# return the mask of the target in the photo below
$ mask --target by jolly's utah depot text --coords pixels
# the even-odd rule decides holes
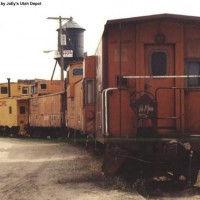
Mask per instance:
[[[42,2],[35,2],[31,1],[27,2],[29,1],[24,2],[22,1],[19,2],[15,1],[17,2],[11,1],[0,1],[0,6],[38,6],[42,5]]]

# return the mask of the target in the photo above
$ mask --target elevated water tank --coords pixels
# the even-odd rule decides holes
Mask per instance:
[[[63,26],[62,24],[62,35],[64,35],[66,39],[66,45],[64,45],[62,46],[64,59],[64,69],[66,69],[70,63],[74,62],[75,61],[79,61],[83,60],[84,56],[84,33],[85,29],[83,28],[72,19],[74,18],[70,18],[69,22],[68,20]],[[60,29],[57,29],[58,33],[58,50],[60,50],[59,44],[60,36]],[[55,56],[55,58],[59,63],[60,66],[61,62],[60,56],[57,56],[57,59]]]

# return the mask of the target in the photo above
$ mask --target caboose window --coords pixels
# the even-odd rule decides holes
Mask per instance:
[[[1,94],[7,94],[8,92],[8,91],[7,87],[1,87]]]
[[[200,75],[200,62],[196,61],[189,61],[186,63],[187,67],[187,75],[190,76]],[[194,87],[196,86],[200,86],[200,78],[198,77],[188,77],[188,86]]]
[[[156,76],[163,76],[167,74],[167,53],[164,51],[155,51],[151,53],[150,62],[151,75]]]
[[[80,68],[73,68],[72,74],[74,75],[72,76],[78,76],[83,75],[83,68],[82,67]]]
[[[22,90],[22,94],[28,94],[29,88],[27,87],[23,87]]]
[[[20,106],[20,114],[25,114],[25,106]]]
[[[35,85],[33,86],[31,86],[31,94],[36,94],[37,92],[37,86]]]
[[[85,85],[85,104],[93,104],[94,102],[94,81],[92,80],[86,80]]]
[[[47,89],[47,85],[45,84],[40,84],[41,90],[46,90]]]

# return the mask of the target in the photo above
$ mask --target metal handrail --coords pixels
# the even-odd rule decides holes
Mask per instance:
[[[103,132],[105,136],[109,136],[108,127],[108,92],[112,90],[116,90],[120,88],[106,88],[108,89],[104,89],[102,93],[102,104],[105,104],[103,105],[102,105],[103,111],[101,112],[103,112],[102,116],[103,128]],[[104,129],[104,125],[105,127],[105,132]]]

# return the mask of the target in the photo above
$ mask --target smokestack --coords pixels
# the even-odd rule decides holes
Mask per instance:
[[[8,82],[8,97],[11,97],[11,91],[10,82],[10,78],[7,78]]]

